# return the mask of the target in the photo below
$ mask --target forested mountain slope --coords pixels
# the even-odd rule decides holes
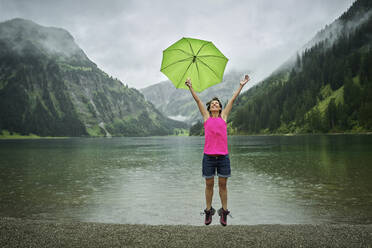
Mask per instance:
[[[185,124],[171,120],[163,116],[151,103],[147,102],[142,94],[135,89],[129,88],[116,79],[114,79],[98,68],[85,54],[74,41],[73,37],[65,30],[58,28],[40,26],[34,22],[22,19],[14,19],[0,24],[0,134],[4,131],[15,132],[25,135],[32,133],[42,136],[129,136],[162,135],[172,134],[176,127],[186,127]]]
[[[229,121],[236,133],[309,133],[320,132],[324,133],[331,132],[365,132],[372,131],[372,0],[357,0],[341,17],[321,31],[316,36],[307,46],[303,53],[297,55],[295,62],[288,62],[264,81],[239,96]]]

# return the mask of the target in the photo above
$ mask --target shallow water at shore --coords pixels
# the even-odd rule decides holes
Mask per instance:
[[[180,224],[201,225],[204,217],[199,214],[204,207],[204,181],[201,175],[201,166],[203,137],[145,137],[143,138],[76,138],[57,140],[0,140],[0,216],[22,217],[51,220],[71,220],[114,223],[145,224]],[[229,136],[229,147],[232,170],[232,176],[228,181],[229,199],[229,207],[234,218],[228,220],[232,224],[245,224],[348,223],[361,224],[372,223],[372,161],[372,135],[310,135],[308,136]],[[215,208],[220,208],[217,179],[213,204]]]

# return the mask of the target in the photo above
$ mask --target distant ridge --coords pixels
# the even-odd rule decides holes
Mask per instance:
[[[169,81],[165,81],[147,87],[140,90],[148,101],[152,102],[155,106],[157,108],[168,117],[187,122],[190,125],[202,120],[198,109],[189,91],[184,89],[178,89]],[[222,102],[224,104],[230,99],[234,91],[239,87],[239,83],[243,76],[243,72],[233,71],[225,74],[222,82],[198,94],[198,95],[205,104],[214,97],[217,96]]]

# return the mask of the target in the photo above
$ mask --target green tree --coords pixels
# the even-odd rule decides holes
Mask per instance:
[[[333,97],[330,101],[326,110],[326,116],[325,114],[327,126],[329,129],[333,129],[335,126],[337,122],[337,107],[335,103],[335,99]]]
[[[200,136],[204,135],[204,130],[203,123],[200,121],[197,122],[197,123],[190,127],[189,134],[189,136]]]

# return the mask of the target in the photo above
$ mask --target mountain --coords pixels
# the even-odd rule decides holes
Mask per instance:
[[[31,21],[17,18],[0,23],[0,134],[5,130],[25,135],[33,133],[42,136],[124,136],[164,135],[172,134],[175,128],[183,128],[185,124],[166,118],[151,103],[147,102],[142,94],[137,90],[126,86],[118,80],[111,77],[101,70],[92,62],[75,42],[73,37],[65,29],[41,26]]]
[[[202,120],[202,118],[195,102],[189,91],[182,89],[177,89],[169,80],[149,86],[140,90],[144,95],[146,99],[154,104],[156,108],[170,118],[186,122],[189,124],[193,124],[198,121]],[[198,94],[201,100],[205,103],[212,99],[213,97],[218,96],[224,106],[232,96],[234,92],[238,87],[243,74],[233,70],[232,72],[226,73],[221,83],[213,86]]]
[[[317,44],[321,42],[326,41],[329,46],[339,39],[339,37],[347,33],[354,31],[356,27],[363,23],[370,17],[371,13],[368,9],[369,4],[368,1],[356,1],[352,6],[337,19],[332,23],[326,26],[321,30],[295,54],[287,61],[277,69],[274,73],[280,72],[281,70],[290,69],[294,66],[298,56],[303,53]]]
[[[233,109],[230,120],[230,125],[235,129],[235,133],[245,134],[258,133],[317,133],[340,132],[372,132],[372,0],[357,0],[352,5],[342,16],[316,34],[314,38],[305,45],[303,50],[299,52],[262,82],[239,96]]]

